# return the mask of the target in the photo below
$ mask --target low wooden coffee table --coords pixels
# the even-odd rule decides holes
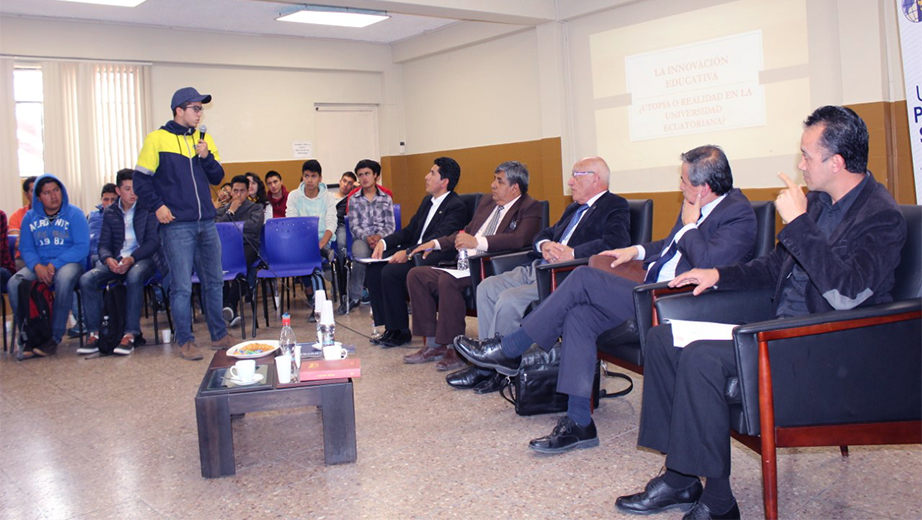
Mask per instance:
[[[206,479],[236,474],[231,417],[251,412],[285,409],[306,406],[320,406],[322,418],[325,464],[336,464],[354,462],[357,456],[356,446],[353,386],[352,379],[338,379],[281,385],[277,383],[274,355],[257,359],[257,373],[263,374],[265,379],[261,383],[250,386],[234,387],[223,384],[225,371],[235,363],[236,359],[228,357],[225,350],[216,352],[206,372],[195,399],[202,475]]]

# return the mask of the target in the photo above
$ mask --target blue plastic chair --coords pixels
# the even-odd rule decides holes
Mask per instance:
[[[221,222],[215,224],[221,245],[222,269],[223,273],[222,280],[226,282],[231,281],[237,281],[240,292],[241,337],[246,337],[245,329],[244,296],[249,289],[246,284],[247,264],[244,251],[243,222]],[[193,270],[192,279],[192,284],[200,284],[201,280]],[[253,302],[253,311],[255,317],[255,302]]]
[[[322,269],[323,262],[320,253],[318,231],[318,217],[291,217],[289,218],[270,219],[264,226],[265,234],[261,247],[266,265],[258,271],[257,277],[263,280],[263,297],[265,321],[268,328],[268,306],[265,280],[272,279],[307,276],[314,274],[315,270]]]
[[[401,210],[401,204],[393,204],[394,209],[395,223],[396,227],[395,228],[395,232],[402,229]]]

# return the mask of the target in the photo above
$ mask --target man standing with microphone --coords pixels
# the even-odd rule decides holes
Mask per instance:
[[[211,201],[210,185],[218,185],[225,175],[215,143],[204,125],[199,126],[204,103],[211,103],[212,96],[199,94],[195,88],[186,87],[175,91],[171,103],[173,119],[147,136],[139,155],[134,181],[139,205],[155,212],[159,222],[163,251],[172,275],[170,300],[181,357],[188,360],[199,360],[203,358],[191,330],[191,276],[193,265],[202,283],[203,310],[211,337],[212,349],[230,348],[237,340],[228,334],[222,315],[222,278],[221,247],[214,223],[215,209]]]

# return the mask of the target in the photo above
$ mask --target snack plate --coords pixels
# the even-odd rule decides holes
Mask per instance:
[[[279,340],[253,340],[240,343],[228,349],[227,356],[239,359],[253,359],[263,357],[273,353],[279,348]],[[261,344],[273,347],[271,350],[249,352],[247,347],[254,344]]]

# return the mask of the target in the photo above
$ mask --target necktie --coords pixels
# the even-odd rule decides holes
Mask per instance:
[[[589,204],[584,204],[580,206],[580,207],[571,219],[561,238],[560,243],[566,244],[570,238],[575,228],[581,217],[589,208]]]
[[[495,233],[499,223],[501,213],[503,209],[503,206],[497,206],[487,226],[483,236],[491,236]]]
[[[658,281],[659,274],[664,265],[674,257],[678,253],[676,242],[673,240],[667,250],[653,264],[648,271],[645,277],[645,283],[653,283]]]

